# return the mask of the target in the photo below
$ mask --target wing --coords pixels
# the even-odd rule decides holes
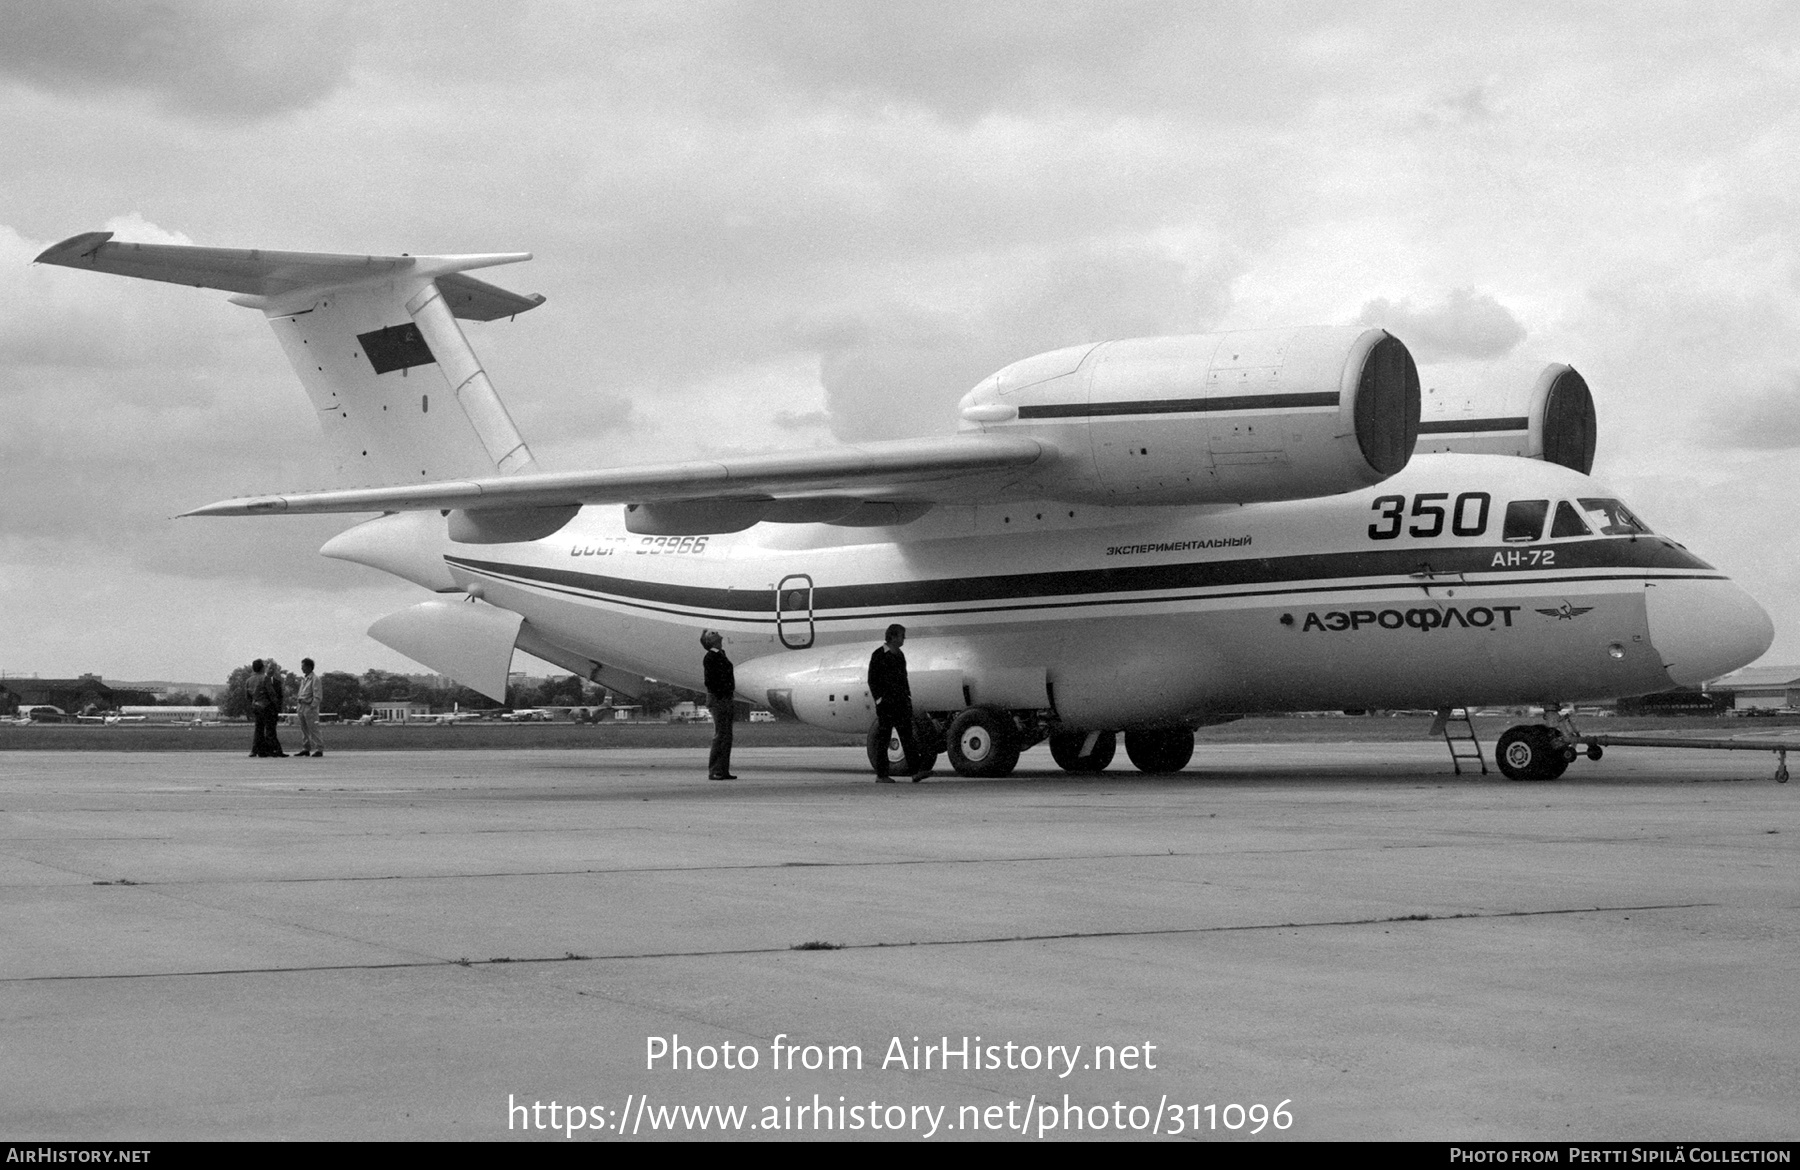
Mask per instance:
[[[567,509],[584,505],[636,503],[675,517],[685,508],[695,516],[687,524],[720,524],[739,516],[795,522],[838,521],[871,504],[898,505],[964,504],[999,496],[1027,468],[1053,458],[1052,448],[1035,440],[967,433],[950,438],[900,441],[827,450],[769,454],[729,460],[655,464],[594,471],[514,475],[409,485],[258,496],[221,501],[184,514],[190,516],[213,516],[449,510],[492,513]]]

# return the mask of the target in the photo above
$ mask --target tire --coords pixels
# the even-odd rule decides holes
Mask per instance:
[[[908,775],[904,754],[897,732],[890,731],[885,744],[880,740],[878,728],[871,728],[866,739],[866,751],[870,765],[877,775]],[[915,718],[915,746],[917,750],[916,764],[919,770],[928,770],[935,766],[939,752],[927,746],[937,738],[935,729],[927,720]]]
[[[1091,753],[1084,757],[1080,753],[1090,733],[1082,731],[1054,732],[1050,737],[1050,749],[1054,760],[1064,770],[1073,773],[1097,773],[1103,771],[1113,759],[1117,745],[1117,734],[1109,731],[1099,733]]]
[[[946,741],[945,724],[933,719],[926,715],[920,714],[915,716],[914,725],[915,743],[921,758],[933,763],[946,749]]]
[[[871,769],[879,776],[891,774],[893,769],[889,760],[888,744],[882,738],[878,727],[871,727],[865,738],[866,752]],[[896,738],[890,734],[890,739]]]
[[[1557,779],[1563,774],[1573,756],[1573,751],[1560,744],[1552,728],[1540,725],[1518,725],[1502,734],[1495,747],[1495,757],[1500,770],[1507,778],[1517,781],[1548,781]]]
[[[1193,730],[1186,728],[1125,732],[1125,745],[1127,756],[1141,772],[1156,774],[1180,772],[1192,758],[1195,742]]]
[[[1017,765],[1020,751],[1017,734],[1010,717],[996,710],[978,707],[965,710],[952,721],[947,736],[947,748],[951,766],[961,775],[971,777],[998,777],[1010,774]]]

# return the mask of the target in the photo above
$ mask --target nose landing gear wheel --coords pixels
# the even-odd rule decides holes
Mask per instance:
[[[1558,745],[1557,738],[1551,728],[1539,725],[1519,725],[1502,734],[1495,747],[1496,760],[1503,774],[1514,781],[1550,781],[1560,777],[1574,757],[1574,749]]]
[[[949,759],[956,772],[968,777],[998,777],[1010,774],[1017,765],[1020,753],[1015,730],[1009,717],[997,711],[984,708],[971,708],[958,715],[951,725],[946,738]]]
[[[1144,731],[1126,731],[1125,736],[1126,755],[1140,771],[1148,773],[1172,773],[1181,771],[1192,758],[1195,741],[1193,730],[1186,728],[1176,728]]]
[[[1078,731],[1054,732],[1050,737],[1050,750],[1055,762],[1066,771],[1074,773],[1097,773],[1104,770],[1111,762],[1116,752],[1117,736],[1113,731],[1095,733]],[[1096,735],[1092,749],[1086,756],[1081,753],[1090,735]]]

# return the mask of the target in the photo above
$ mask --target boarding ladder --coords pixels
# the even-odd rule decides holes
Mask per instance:
[[[1449,749],[1456,775],[1462,775],[1461,762],[1471,760],[1479,764],[1482,776],[1488,774],[1485,757],[1474,728],[1468,707],[1457,708],[1445,707],[1438,710],[1431,731],[1432,735],[1442,735]]]

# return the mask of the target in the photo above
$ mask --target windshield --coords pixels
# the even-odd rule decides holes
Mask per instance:
[[[1625,535],[1648,534],[1652,531],[1617,499],[1581,499],[1577,502],[1595,529],[1604,535]]]
[[[1552,539],[1590,535],[1590,530],[1577,511],[1568,501],[1559,501],[1556,508],[1551,534]]]

